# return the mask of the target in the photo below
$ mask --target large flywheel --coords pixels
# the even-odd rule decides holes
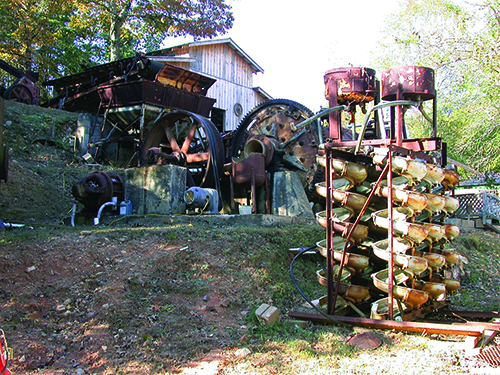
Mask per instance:
[[[291,170],[298,171],[305,187],[312,183],[317,169],[316,156],[320,141],[318,125],[316,121],[301,125],[307,118],[314,116],[312,112],[303,105],[287,99],[276,99],[262,103],[249,112],[240,123],[234,134],[231,150],[231,157],[242,158],[254,149],[251,145],[258,143],[262,144],[262,148],[273,148],[273,160],[266,160],[268,164],[275,162]]]
[[[224,153],[224,148],[221,136],[214,124],[205,117],[187,111],[178,110],[161,115],[155,122],[149,133],[144,140],[141,149],[141,165],[156,164],[173,164],[184,166],[188,168],[196,186],[219,188],[219,179],[223,173]]]

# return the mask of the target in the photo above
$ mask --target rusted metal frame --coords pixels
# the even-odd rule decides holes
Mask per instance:
[[[393,186],[392,161],[392,152],[389,148],[388,155],[388,161],[386,165],[387,169],[387,182],[389,190],[388,199],[388,219],[389,223],[388,228],[389,261],[388,262],[388,281],[387,279],[388,287],[389,304],[388,309],[389,319],[392,320],[393,318],[393,295],[394,275],[393,244],[393,238],[394,240],[393,231],[393,196],[392,192]]]
[[[341,262],[340,262],[335,291],[332,303],[333,307],[335,307],[338,294],[338,289],[340,285],[342,272],[345,261],[348,245],[353,233],[371,201],[377,189],[383,178],[389,169],[389,165],[387,163],[368,196],[366,201],[351,228],[346,238],[346,241],[343,250]],[[327,245],[328,253],[332,252],[331,256],[333,259],[333,230],[331,216],[331,199],[329,204],[327,201],[327,217],[329,222],[328,229],[331,232],[330,241],[327,236]],[[329,185],[327,180],[328,192],[327,196],[330,197],[331,193],[331,179]],[[332,282],[329,275],[328,278],[328,288],[333,287]],[[327,154],[327,167],[329,164],[329,154]],[[330,214],[328,211],[329,206],[330,208]],[[333,271],[332,272],[332,279],[333,277]],[[333,264],[331,269],[333,270]]]
[[[270,194],[269,189],[269,180],[267,172],[265,172],[265,185],[266,203],[266,214],[270,214],[271,212]]]
[[[333,251],[333,240],[334,232],[332,226],[332,221],[328,220],[326,236],[327,250],[327,314],[333,314],[335,306],[337,293],[339,284],[338,283],[334,293],[333,280],[334,275],[333,272],[333,264],[334,260]],[[326,182],[327,186],[326,207],[326,214],[328,219],[332,216],[332,206],[333,202],[332,197],[332,182],[333,178],[332,174],[331,159],[332,149],[326,149]],[[339,274],[341,274],[340,270]]]
[[[403,148],[414,151],[441,151],[441,138],[423,138],[419,139],[403,139]],[[364,140],[361,146],[388,146],[395,143],[390,139],[373,139],[371,140]],[[347,148],[356,147],[358,142],[356,141],[343,141],[339,142],[330,142],[325,144],[325,149],[326,147],[333,148]]]
[[[341,116],[340,112],[329,112],[329,138],[336,140],[337,139],[341,139],[341,133],[340,129],[341,125]],[[328,98],[329,102],[329,106],[334,108],[340,105],[339,104],[337,94],[331,94],[334,93],[338,93],[339,86],[337,81],[329,81],[330,93]]]
[[[459,322],[451,320],[435,319],[420,319],[412,322],[416,323],[439,324],[444,324],[452,326],[461,326],[466,327],[470,326],[482,329],[486,331],[493,331],[495,332],[500,331],[500,323],[481,322],[475,321],[469,321]]]
[[[405,322],[390,320],[382,320],[342,316],[332,316],[326,317],[320,314],[295,312],[289,312],[290,318],[307,320],[320,323],[331,323],[330,318],[339,322],[356,326],[378,329],[394,329],[402,331],[426,334],[444,334],[453,335],[476,336],[483,336],[485,330],[489,330],[496,331],[500,330],[500,324],[488,324],[458,323],[446,324],[419,322]]]
[[[403,321],[413,321],[425,316],[442,308],[447,305],[447,302],[443,301],[437,301],[439,302],[434,302],[430,304],[411,311],[405,314],[400,314],[401,317]]]
[[[441,164],[443,157],[439,158],[431,156],[424,152],[425,148],[421,140],[417,139],[416,138],[415,143],[421,146],[421,150],[415,150],[409,149],[405,147],[401,147],[394,145],[390,146],[393,151],[403,155],[409,156],[414,159],[418,158],[424,160],[429,163],[436,164]],[[443,144],[436,139],[436,146],[438,146],[439,150],[427,150],[430,151],[441,151]]]
[[[398,146],[402,146],[404,126],[404,109],[402,105],[398,105],[394,108],[396,108],[396,120],[395,133],[396,145]],[[396,102],[400,100],[403,100],[403,94],[399,88],[396,95]],[[391,133],[391,138],[395,138],[394,137]]]
[[[361,130],[359,134],[359,138],[356,140],[357,144],[355,150],[356,155],[361,148],[364,135],[372,113],[384,108],[388,107],[392,107],[396,106],[399,107],[403,105],[407,105],[418,106],[418,103],[412,101],[404,100],[396,100],[398,101],[387,102],[381,103],[376,105],[371,108],[365,116],[365,119]],[[392,134],[391,137],[392,139]]]

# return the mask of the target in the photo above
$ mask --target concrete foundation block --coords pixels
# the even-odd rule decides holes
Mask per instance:
[[[268,305],[269,304],[262,304],[256,311],[255,313],[261,323],[267,325],[271,326],[280,321],[280,318],[279,311],[276,307]]]
[[[272,188],[272,203],[271,212],[276,215],[295,217],[309,217],[314,218],[314,214],[300,179],[297,173],[289,171],[280,171],[274,173]]]
[[[462,219],[459,225],[462,228],[467,228],[472,229],[470,228],[475,228],[475,224],[474,220],[470,220]]]
[[[186,180],[187,172],[185,168],[173,165],[164,165],[162,166],[152,166],[136,168],[130,168],[125,171],[125,196],[132,202],[133,214],[163,214],[167,215],[178,214],[184,214],[186,210],[186,205],[184,199],[184,195],[186,191]]]

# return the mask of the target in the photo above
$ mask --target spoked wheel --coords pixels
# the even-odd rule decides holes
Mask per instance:
[[[249,140],[266,138],[271,141],[275,150],[281,155],[283,164],[293,170],[298,170],[305,187],[312,182],[317,169],[316,156],[319,144],[319,132],[317,122],[312,122],[304,126],[299,125],[314,114],[306,107],[293,101],[285,99],[276,99],[262,103],[249,112],[243,119],[235,132],[231,149],[231,157],[245,157],[245,145]]]
[[[7,89],[7,90],[3,96],[8,100],[14,101],[30,105],[33,104],[33,96],[29,88],[22,84],[15,84]]]
[[[211,121],[202,116],[185,111],[178,110],[163,115],[157,120],[144,140],[141,150],[141,165],[162,164],[174,164],[187,167],[193,177],[196,186],[210,187],[219,190],[219,179],[223,174],[224,148],[219,131]]]

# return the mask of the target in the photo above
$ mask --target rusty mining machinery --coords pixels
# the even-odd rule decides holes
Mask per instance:
[[[38,73],[29,71],[25,73],[4,61],[0,59],[0,68],[13,76],[17,79],[8,87],[0,90],[0,94],[4,99],[30,105],[38,105],[40,102],[40,90],[36,83],[39,77]]]
[[[42,105],[54,108],[61,108],[72,111],[83,111],[96,114],[90,128],[86,148],[88,159],[127,168],[155,165],[175,165],[187,168],[188,186],[215,190],[221,203],[225,202],[225,213],[235,213],[234,198],[243,197],[252,205],[254,213],[270,213],[269,174],[282,169],[290,169],[297,172],[304,187],[314,193],[313,179],[317,170],[316,154],[322,139],[318,121],[304,121],[314,116],[311,111],[298,103],[285,99],[272,100],[261,104],[248,113],[234,132],[222,134],[208,117],[215,100],[207,97],[207,90],[215,83],[214,79],[172,65],[155,62],[141,55],[92,68],[78,74],[46,82],[46,86],[53,86],[57,96]],[[88,189],[89,196],[95,196],[96,189],[108,193],[111,188],[109,181],[98,176],[83,178],[75,189],[76,198],[92,211],[96,208],[85,199],[87,180],[92,182]],[[257,189],[264,192],[261,206],[257,204]],[[101,182],[108,184],[100,187]]]
[[[317,163],[325,168],[325,181],[316,184],[317,192],[326,201],[326,210],[316,213],[317,220],[326,230],[326,238],[313,246],[302,249],[293,259],[291,267],[292,279],[302,295],[317,312],[291,312],[290,317],[325,323],[345,324],[382,329],[394,329],[411,332],[477,336],[488,342],[500,329],[500,324],[484,321],[498,317],[498,312],[451,311],[447,309],[447,298],[460,288],[460,282],[454,275],[463,258],[453,246],[453,241],[460,233],[460,227],[445,222],[459,207],[459,203],[452,193],[460,178],[455,170],[446,168],[446,145],[436,134],[436,94],[434,86],[434,70],[424,67],[407,66],[383,71],[381,82],[376,80],[374,70],[367,68],[338,68],[325,73],[326,96],[329,102],[329,117],[328,138],[322,146]],[[321,254],[327,265],[316,273],[317,281],[326,288],[327,294],[314,303],[303,294],[293,275],[293,263],[301,256],[312,251]],[[415,108],[431,125],[431,138],[409,139],[404,116],[410,108]],[[355,119],[357,108],[366,113],[363,125],[357,125]],[[436,312],[450,320],[426,321],[427,316]],[[433,114],[429,116],[424,108],[430,108]]]

